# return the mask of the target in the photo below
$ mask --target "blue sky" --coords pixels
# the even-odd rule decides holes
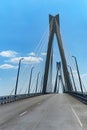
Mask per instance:
[[[57,0],[53,1],[47,0],[42,1],[40,0],[31,0],[33,1],[27,0],[2,0],[4,1],[0,1],[0,95],[7,94],[9,94],[12,89],[15,85],[13,85],[13,83],[15,84],[17,69],[18,60],[22,57],[25,57],[25,62],[30,62],[30,57],[33,56],[33,62],[38,64],[42,62],[43,58],[41,55],[39,56],[29,53],[34,52],[34,51],[43,34],[47,27],[49,23],[49,14],[55,15],[59,13],[60,15],[60,24],[62,39],[63,43],[68,47],[71,53],[71,54],[76,56],[78,61],[81,74],[81,75],[85,76],[85,81],[86,83],[87,63],[87,59],[86,61],[87,55],[87,13],[86,15],[87,9],[87,1],[77,0],[69,1],[71,0]],[[11,82],[9,87],[9,81],[10,83],[12,80],[12,84]]]

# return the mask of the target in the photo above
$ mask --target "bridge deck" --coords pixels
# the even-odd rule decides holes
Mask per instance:
[[[1,106],[0,107],[0,130],[86,130],[87,128],[87,106],[78,101],[72,97],[66,94],[60,94],[58,95],[48,95],[36,97],[28,99],[22,101],[18,101],[14,103],[8,104]]]

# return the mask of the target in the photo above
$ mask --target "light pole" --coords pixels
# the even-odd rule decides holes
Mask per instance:
[[[36,89],[35,93],[37,93],[38,86],[38,82],[40,71],[37,75],[36,87]]]
[[[83,91],[81,79],[78,66],[77,60],[75,56],[71,56],[74,58],[76,66],[77,71],[80,84],[81,91],[83,94]]]
[[[34,68],[33,66],[31,69],[29,82],[28,95],[30,92],[31,83],[32,77],[32,72]]]
[[[74,86],[75,90],[76,91],[77,91],[74,79],[72,70],[71,66],[68,65],[68,66],[70,69],[71,74]]]
[[[19,61],[18,69],[16,82],[15,91],[15,96],[17,94],[17,90],[19,77],[20,70],[21,62],[24,58],[21,58]]]

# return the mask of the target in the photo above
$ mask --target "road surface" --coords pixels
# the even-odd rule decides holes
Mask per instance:
[[[87,106],[75,99],[69,95],[65,94],[51,94],[53,95],[48,95],[40,96],[19,101],[9,104],[4,105],[0,105],[0,130],[87,130]]]

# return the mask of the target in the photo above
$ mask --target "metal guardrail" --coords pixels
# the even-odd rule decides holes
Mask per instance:
[[[20,100],[22,100],[27,98],[43,95],[40,93],[33,93],[31,94],[25,94],[17,95],[3,96],[0,97],[0,104],[4,104],[14,102]]]
[[[79,100],[80,101],[87,105],[87,93],[74,92],[69,92],[67,93],[73,96]]]
[[[0,104],[5,104],[10,103],[21,100],[33,97],[42,95],[42,93],[32,93],[30,94],[25,94],[15,95],[5,96],[1,96],[0,99]],[[86,104],[87,106],[87,93],[83,93],[83,94],[80,92],[65,92],[67,93],[78,99],[80,101]],[[52,93],[45,93],[48,94],[54,94]]]

